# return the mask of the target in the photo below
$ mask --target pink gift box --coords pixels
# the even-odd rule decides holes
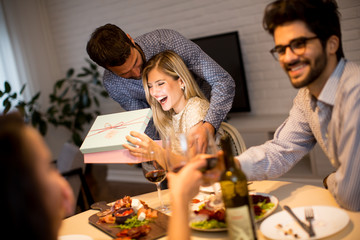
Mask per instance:
[[[104,164],[104,163],[108,164],[117,163],[141,163],[142,159],[134,157],[130,153],[127,149],[121,149],[123,150],[119,150],[100,152],[90,153],[84,154],[84,162],[87,163],[99,163]],[[154,141],[157,142],[160,146],[162,145],[162,141],[158,140],[160,141]]]
[[[126,148],[125,150],[122,144],[129,143],[126,139],[126,135],[130,135],[130,131],[134,131],[143,133],[149,121],[152,116],[152,112],[150,108],[145,109],[98,116],[95,120],[85,139],[79,150],[84,154],[84,163],[138,163],[142,160],[132,156]]]

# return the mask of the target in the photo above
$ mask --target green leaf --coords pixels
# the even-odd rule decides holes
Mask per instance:
[[[82,102],[83,106],[88,107],[90,104],[90,100],[88,96],[88,94],[83,94],[82,97]]]
[[[26,85],[27,84],[23,84],[23,85],[20,91],[20,94],[22,94],[25,89]]]
[[[23,104],[18,104],[16,107],[22,116],[25,116],[25,105]]]
[[[72,122],[68,121],[65,121],[61,124],[64,126],[70,130],[71,130]]]
[[[57,112],[57,110],[55,106],[50,106],[47,111],[47,115],[48,114],[52,116]]]
[[[11,91],[11,86],[9,82],[5,81],[4,85],[5,89],[5,93],[10,93]]]
[[[69,87],[66,87],[68,88],[64,88],[66,89],[61,93],[59,97],[60,99],[64,98],[68,91],[69,91]]]
[[[86,114],[86,119],[87,123],[93,122],[92,121],[94,118],[93,114],[89,113],[90,114]]]
[[[67,75],[66,73],[67,78],[71,78],[72,77],[74,73],[74,69],[72,68],[71,68],[67,71]]]
[[[97,69],[97,65],[92,62],[91,60],[87,59],[84,60],[87,62],[88,62],[91,69],[96,71]]]
[[[80,147],[82,143],[82,140],[80,136],[77,132],[73,132],[72,137],[72,139],[75,145],[78,145],[76,146]]]
[[[78,77],[85,77],[91,74],[87,73],[81,73],[76,76]]]
[[[101,93],[101,97],[102,96],[106,98],[109,97],[108,93],[105,91],[101,91],[100,95]]]
[[[42,120],[40,120],[38,130],[39,128],[39,132],[44,136],[46,135],[47,131],[47,125],[46,121]]]
[[[68,115],[71,114],[71,107],[69,103],[67,104],[65,104],[62,110],[62,114],[64,115]]]
[[[5,108],[3,112],[5,114],[9,111],[11,107],[11,103],[8,101],[7,100],[7,104],[2,104],[6,107]]]
[[[60,126],[59,125],[58,122],[54,119],[48,119],[48,121],[56,127]]]
[[[12,95],[9,96],[13,99],[16,99],[17,97],[17,93],[13,93]]]
[[[94,96],[93,99],[95,103],[96,106],[99,107],[100,107],[100,104],[96,96]]]
[[[65,79],[60,79],[62,80],[59,80],[55,83],[54,88],[54,92],[55,90],[56,89],[60,89],[65,81],[67,80]]]
[[[34,127],[36,127],[40,121],[41,120],[41,116],[39,112],[38,111],[34,111],[32,115],[31,122]]]
[[[96,72],[93,76],[92,81],[93,84],[97,86],[101,86],[101,82],[98,80],[98,76],[96,76]]]
[[[57,99],[56,95],[52,94],[49,95],[50,101],[50,103],[52,103],[56,101]]]
[[[37,99],[38,99],[40,95],[40,91],[34,96],[33,96],[30,102],[30,104],[34,104]]]
[[[3,106],[5,107],[10,104],[11,107],[11,103],[9,99],[9,96],[6,98],[5,99],[3,102]]]
[[[87,67],[82,67],[83,72],[89,75],[89,74],[93,74],[92,73],[91,69],[85,68]]]

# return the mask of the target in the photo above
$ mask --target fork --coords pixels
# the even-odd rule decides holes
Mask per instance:
[[[309,233],[310,237],[316,236],[315,235],[312,224],[312,219],[313,221],[314,217],[313,209],[310,207],[306,208],[305,209],[305,218],[309,223]]]

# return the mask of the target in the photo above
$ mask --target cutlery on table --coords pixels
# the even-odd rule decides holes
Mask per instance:
[[[312,224],[312,219],[313,221],[314,217],[313,209],[310,207],[306,208],[305,209],[305,218],[309,223],[309,236],[311,237],[315,236],[315,235]]]
[[[310,234],[310,230],[309,226],[308,226],[297,217],[294,213],[289,206],[285,205],[283,207],[296,221],[309,235],[310,236],[311,236]]]

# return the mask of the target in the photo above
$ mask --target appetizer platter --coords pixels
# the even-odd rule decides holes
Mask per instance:
[[[191,204],[191,208],[190,227],[195,230],[201,231],[212,232],[227,231],[225,220],[225,210],[222,201],[219,201],[219,196],[204,194],[199,193],[193,200]],[[250,195],[253,205],[253,210],[254,214],[255,222],[259,222],[261,221],[273,213],[276,209],[278,205],[278,199],[273,196],[268,194],[255,192],[251,192]]]
[[[112,237],[119,240],[132,239],[138,239],[149,240],[156,239],[162,236],[166,235],[168,220],[168,216],[151,208],[144,202],[138,199],[132,198],[125,196],[125,197],[116,201],[112,204],[106,204],[106,202],[99,202],[92,205],[91,208],[100,210],[100,212],[89,217],[89,223],[108,234]]]

